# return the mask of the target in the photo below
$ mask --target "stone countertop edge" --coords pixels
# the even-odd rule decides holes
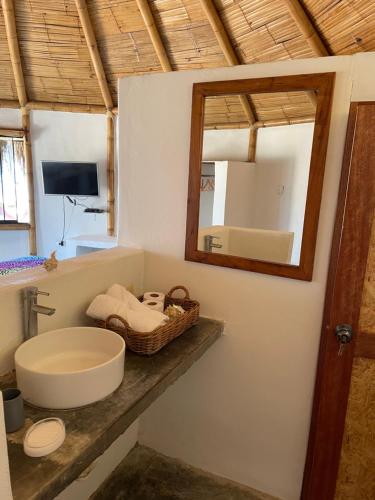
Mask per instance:
[[[151,357],[139,356],[127,351],[125,359],[125,373],[123,381],[119,388],[109,397],[85,408],[69,410],[42,410],[25,405],[26,425],[19,431],[7,435],[9,460],[14,500],[51,500],[71,483],[99,456],[171,385],[193,365],[222,334],[224,327],[223,322],[206,318],[200,318],[198,324],[187,331],[159,352]],[[67,435],[64,444],[52,454],[42,458],[29,458],[23,452],[23,438],[28,427],[37,421],[51,416],[61,417],[65,422]],[[3,380],[3,385],[11,386],[11,380]]]

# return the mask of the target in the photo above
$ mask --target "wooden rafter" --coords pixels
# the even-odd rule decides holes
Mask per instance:
[[[289,118],[274,119],[259,121],[255,122],[252,128],[256,129],[268,127],[272,127],[290,125],[296,124],[311,123],[315,122],[315,116],[311,115],[295,118]],[[240,129],[249,128],[249,123],[246,121],[237,122],[223,123],[205,125],[205,130],[235,129]]]
[[[25,84],[17,35],[16,20],[13,0],[1,0],[4,18],[5,27],[11,62],[16,86],[17,94],[22,115],[22,126],[24,133],[24,144],[25,166],[26,177],[28,186],[30,227],[29,228],[29,251],[31,255],[36,255],[37,251],[36,239],[35,216],[34,187],[33,169],[32,152],[30,138],[30,116],[29,111],[26,107],[28,100]]]
[[[103,98],[107,110],[112,110],[113,106],[113,102],[103,65],[100,55],[95,36],[91,20],[88,9],[86,0],[75,0],[76,5],[82,27],[90,56]]]
[[[0,137],[6,137],[19,138],[23,138],[25,135],[25,133],[23,129],[12,129],[0,128]]]
[[[0,99],[0,108],[18,109],[20,108],[20,104],[18,100],[14,100]]]
[[[153,46],[158,58],[162,68],[164,72],[169,72],[173,70],[172,66],[163,43],[159,32],[153,15],[149,5],[148,0],[136,0],[139,9]]]
[[[37,101],[30,101],[25,105],[26,109],[31,110],[45,110],[67,112],[85,113],[94,114],[106,114],[107,110],[106,106],[90,104],[69,103],[59,102]],[[8,100],[0,100],[0,108],[20,109],[20,104],[18,101]],[[111,110],[113,114],[117,114],[119,108],[115,107]]]
[[[107,229],[108,235],[113,236],[115,232],[114,224],[115,214],[114,181],[114,117],[112,112],[113,106],[113,101],[99,51],[91,20],[86,0],[75,0],[76,5],[82,27],[92,63],[96,74],[103,99],[107,112],[106,122],[107,126],[107,204],[108,208]]]
[[[26,106],[28,100],[26,90],[24,78],[17,34],[15,13],[13,0],[1,0],[6,33],[9,49],[10,56],[16,87],[17,95],[21,108]]]
[[[285,3],[292,17],[300,30],[301,31],[314,54],[319,57],[330,56],[329,52],[322,40],[318,32],[304,9],[299,1],[300,0],[284,0]]]
[[[311,123],[315,122],[315,118],[314,114],[309,116],[301,117],[287,119],[289,118],[279,119],[274,119],[262,121],[258,121],[254,124],[256,128],[272,127],[290,125],[298,124]]]
[[[204,11],[223,53],[228,65],[233,66],[242,64],[241,63],[231,43],[227,32],[212,0],[200,0]],[[240,95],[239,98],[249,123],[251,129],[254,124],[257,120],[252,108],[251,96]],[[249,155],[248,160],[252,162],[255,161],[256,141],[257,134],[250,131],[249,140]]]

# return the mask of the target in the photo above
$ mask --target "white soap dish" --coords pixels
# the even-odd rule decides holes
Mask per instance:
[[[25,454],[31,457],[40,457],[48,455],[56,450],[63,444],[66,435],[64,422],[61,419],[53,417],[44,419],[37,422],[30,427],[26,433],[23,444]]]

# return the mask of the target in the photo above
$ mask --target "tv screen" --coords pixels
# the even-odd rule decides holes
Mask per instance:
[[[96,163],[80,162],[62,162],[42,161],[42,168],[44,187],[44,193],[47,195],[61,195],[84,196],[99,196],[97,168]]]

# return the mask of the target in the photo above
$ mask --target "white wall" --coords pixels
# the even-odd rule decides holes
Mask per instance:
[[[309,172],[314,125],[313,123],[302,124],[267,128],[258,130],[257,157],[257,187],[254,205],[256,212],[254,218],[254,227],[267,229],[291,231],[295,233],[292,258],[292,264],[298,264],[300,254]]]
[[[56,308],[54,316],[38,316],[40,333],[53,329],[90,324],[90,319],[84,314],[90,302],[98,293],[102,293],[112,284],[117,282],[128,286],[133,285],[135,293],[141,293],[143,286],[143,274],[144,258],[143,251],[120,248],[116,248],[60,262],[57,270],[49,273],[43,267],[31,269],[1,278],[0,283],[0,309],[1,325],[0,348],[0,376],[12,369],[14,364],[13,357],[15,350],[22,341],[23,331],[22,289],[28,286],[37,286],[42,290],[50,293],[49,297],[41,296],[39,300],[40,304]]]
[[[248,227],[253,227],[253,206],[255,190],[255,165],[247,162],[229,161],[228,163],[226,187],[225,216],[224,224],[229,226]]]
[[[271,493],[285,500],[298,500],[300,491],[307,442],[327,272],[350,97],[352,57],[289,61],[258,65],[132,77],[120,80],[119,93],[120,103],[119,112],[120,190],[123,195],[120,208],[120,242],[146,249],[145,288],[166,290],[178,282],[188,286],[193,297],[201,301],[202,314],[226,320],[226,335],[214,345],[196,365],[158,400],[142,419],[141,432],[142,441],[170,455],[179,457],[192,464]],[[192,82],[306,73],[336,71],[337,75],[313,281],[303,282],[184,261],[184,252],[189,150]]]
[[[38,254],[42,256],[48,256],[52,250],[58,249],[57,256],[61,259],[72,256],[66,247],[57,246],[62,234],[63,219],[62,202],[62,197],[44,196],[43,191],[41,164],[42,160],[73,161],[89,161],[98,162],[99,170],[100,198],[88,198],[82,202],[96,208],[106,208],[106,119],[104,115],[69,113],[46,111],[31,111],[31,132],[34,172],[36,215],[37,239]],[[85,214],[82,207],[74,207],[66,201],[66,224],[69,231],[67,237],[75,236],[81,234],[106,234],[107,214]],[[0,260],[28,255],[28,232],[20,233],[13,231],[4,236],[4,231],[0,231]],[[0,127],[21,127],[21,118],[19,110],[0,109]]]
[[[204,161],[227,160],[247,161],[248,155],[249,133],[249,129],[226,129],[222,130],[207,130],[204,132],[203,143],[203,149],[202,156]]]

